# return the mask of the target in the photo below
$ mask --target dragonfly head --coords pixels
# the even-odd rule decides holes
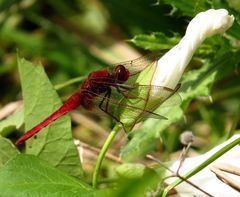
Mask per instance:
[[[122,65],[117,65],[114,70],[114,78],[122,82],[124,82],[128,80],[130,74],[128,70],[129,69],[127,69]]]

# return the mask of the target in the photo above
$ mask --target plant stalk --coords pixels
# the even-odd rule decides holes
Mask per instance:
[[[97,160],[96,163],[96,165],[93,173],[92,184],[93,188],[96,188],[97,186],[97,181],[101,166],[103,160],[108,149],[116,135],[121,128],[122,127],[118,124],[117,123],[110,133],[107,138],[101,150]]]

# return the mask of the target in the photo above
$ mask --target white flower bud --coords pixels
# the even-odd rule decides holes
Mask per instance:
[[[224,9],[217,9],[219,10],[210,9],[210,10],[197,14],[188,25],[185,35],[179,43],[169,51],[158,61],[156,70],[153,77],[151,84],[152,85],[164,86],[169,88],[174,89],[178,83],[186,67],[190,61],[195,51],[200,44],[208,37],[212,36],[216,34],[221,34],[225,32],[229,28],[232,26],[234,20],[233,16],[228,15],[228,11]]]

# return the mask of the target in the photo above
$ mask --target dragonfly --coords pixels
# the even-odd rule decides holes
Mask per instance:
[[[162,53],[150,53],[150,54],[128,61],[119,63],[105,69],[91,72],[82,84],[79,91],[70,96],[58,109],[38,124],[21,136],[16,142],[16,144],[21,144],[28,139],[37,133],[43,128],[47,126],[58,118],[80,106],[87,110],[98,109],[113,118],[117,122],[121,123],[124,129],[124,123],[120,121],[119,111],[125,108],[129,109],[132,113],[139,114],[143,117],[148,117],[160,119],[167,119],[163,116],[153,112],[156,108],[156,106],[148,106],[147,104],[139,107],[133,102],[127,102],[130,101],[138,101],[147,102],[150,95],[155,94],[158,100],[159,100],[158,105],[164,102],[169,98],[176,93],[180,86],[179,84],[174,90],[163,86],[143,85],[136,83],[134,79],[145,69],[150,65],[153,65],[162,55]],[[136,122],[140,121],[140,117]]]

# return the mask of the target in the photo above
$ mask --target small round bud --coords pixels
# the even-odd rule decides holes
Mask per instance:
[[[193,142],[194,138],[194,136],[192,132],[190,131],[187,131],[183,132],[180,136],[180,140],[183,145],[188,145],[188,144]]]

